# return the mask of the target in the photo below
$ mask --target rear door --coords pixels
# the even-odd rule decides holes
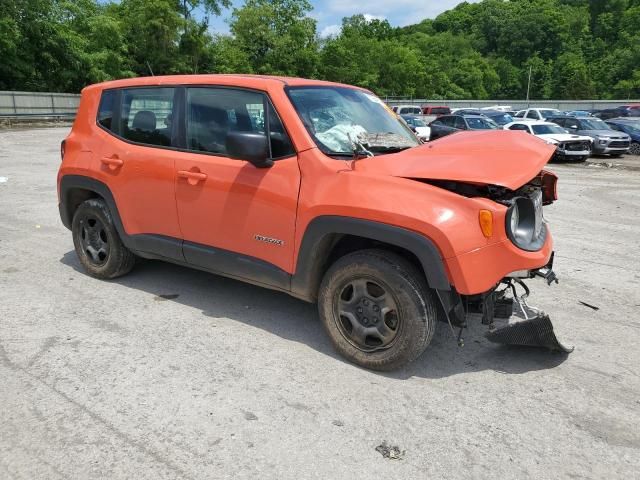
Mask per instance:
[[[223,87],[187,87],[185,91],[184,132],[184,151],[176,154],[176,200],[181,230],[185,241],[183,247],[185,257],[188,262],[213,270],[255,280],[256,270],[268,270],[272,267],[288,273],[292,272],[295,223],[300,177],[296,154],[284,127],[266,94],[258,91]],[[271,168],[258,168],[249,162],[230,157],[227,153],[226,144],[227,134],[233,132],[248,132],[270,135],[273,164]]]
[[[172,120],[175,106],[174,97],[177,89],[171,87],[141,87],[104,91],[98,117],[99,135],[104,135],[97,157],[97,166],[114,197],[126,233],[133,236],[134,247],[142,251],[154,252],[173,259],[181,259],[180,232],[175,201],[174,183],[175,173]],[[111,110],[112,118],[107,115]]]

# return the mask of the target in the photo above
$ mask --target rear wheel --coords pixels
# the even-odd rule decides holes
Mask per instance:
[[[72,233],[75,249],[79,259],[88,274],[97,278],[110,279],[118,277],[127,273],[133,268],[135,261],[135,255],[124,246],[118,234],[107,206],[102,199],[91,199],[82,203],[75,212],[72,223]]]
[[[360,251],[346,255],[334,263],[325,275],[320,287],[318,300],[320,317],[337,351],[354,363],[375,370],[389,370],[396,369],[416,359],[425,349],[433,337],[437,316],[436,302],[433,293],[427,286],[421,272],[404,258],[394,253],[374,249]]]

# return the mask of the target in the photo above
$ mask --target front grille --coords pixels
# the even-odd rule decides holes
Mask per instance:
[[[609,145],[610,148],[627,148],[630,146],[630,142],[628,141],[611,141]]]
[[[580,141],[582,142],[575,142],[567,143],[565,146],[565,150],[570,151],[583,151],[590,150],[590,142],[586,142]]]

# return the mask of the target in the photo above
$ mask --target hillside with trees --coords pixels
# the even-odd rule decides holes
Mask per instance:
[[[532,76],[532,99],[640,98],[640,0],[485,0],[479,3],[463,3],[435,18],[397,29],[384,20],[366,20],[362,14],[343,19],[341,32],[335,36],[320,39],[308,0],[246,0],[241,8],[232,9],[229,35],[219,35],[209,29],[209,19],[231,5],[230,0],[122,0],[115,2],[92,0],[3,0],[0,4],[0,90],[19,90],[77,92],[88,84],[116,78],[153,74],[200,73],[259,73],[319,78],[364,86],[383,96],[408,96],[436,99],[512,99],[525,97],[529,68]]]

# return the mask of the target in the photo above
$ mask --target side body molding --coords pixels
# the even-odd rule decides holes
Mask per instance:
[[[373,221],[340,216],[320,216],[310,222],[304,234],[299,250],[295,273],[292,278],[291,287],[291,295],[310,301],[314,301],[329,252],[342,235],[351,235],[382,242],[402,248],[412,253],[418,258],[425,273],[429,286],[434,289],[448,291],[451,287],[440,253],[432,241],[424,236],[403,228]]]

